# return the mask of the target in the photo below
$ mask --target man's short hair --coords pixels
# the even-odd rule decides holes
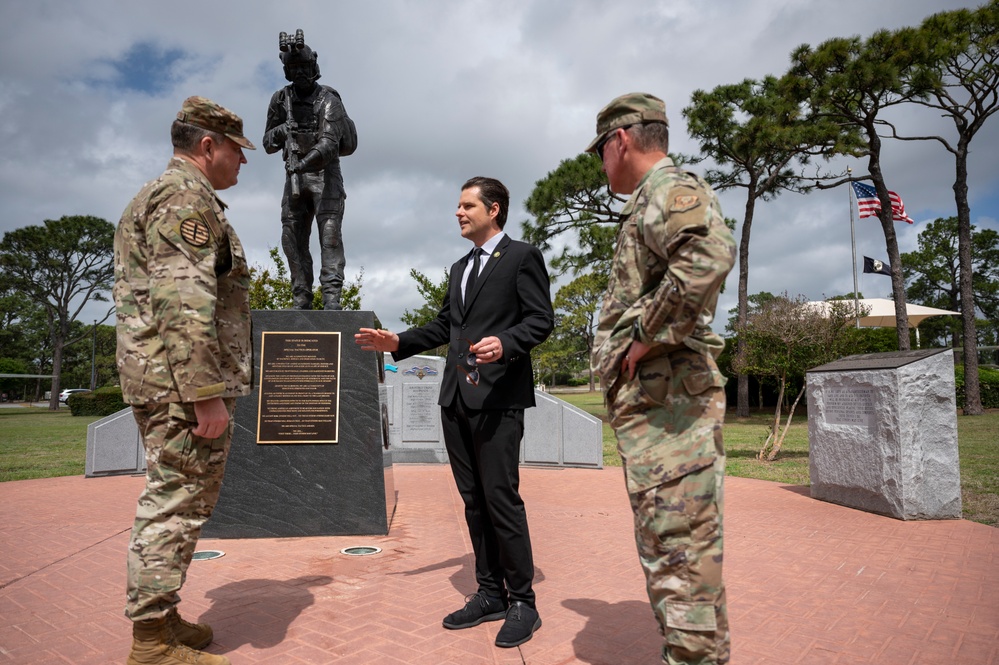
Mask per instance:
[[[627,130],[633,140],[637,150],[644,153],[659,151],[668,154],[669,132],[668,125],[660,122],[650,122],[634,125]]]
[[[494,178],[480,177],[472,177],[461,187],[462,191],[475,187],[479,188],[479,198],[488,210],[495,203],[499,203],[499,211],[496,220],[501,231],[506,224],[509,205],[509,191],[504,184]]]
[[[171,126],[171,139],[174,150],[186,153],[192,153],[203,138],[207,136],[220,146],[224,142],[226,137],[219,133],[188,123],[176,119]]]

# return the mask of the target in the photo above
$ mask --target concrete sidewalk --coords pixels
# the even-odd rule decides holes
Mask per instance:
[[[395,466],[398,507],[389,536],[242,540],[202,540],[199,549],[223,549],[225,557],[192,563],[182,606],[185,616],[212,623],[217,637],[209,651],[227,654],[234,663],[300,664],[304,663],[458,665],[495,663],[624,665],[657,664],[660,641],[647,601],[632,535],[631,519],[620,468],[592,470],[522,469],[522,485],[534,541],[538,606],[545,624],[528,643],[511,650],[493,646],[499,622],[459,631],[444,630],[439,622],[475,588],[462,508],[447,466]],[[999,530],[967,521],[903,522],[813,500],[804,488],[730,477],[726,486],[726,569],[733,640],[733,665],[913,664],[999,664]],[[141,477],[63,478],[0,483],[0,663],[124,663],[130,644],[130,623],[123,617],[125,549]],[[376,545],[382,553],[365,557],[346,557],[339,550],[352,545]]]

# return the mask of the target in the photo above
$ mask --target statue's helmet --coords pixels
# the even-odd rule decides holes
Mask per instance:
[[[289,37],[287,33],[281,32],[279,38],[280,58],[284,66],[284,74],[287,81],[294,82],[295,78],[292,73],[291,68],[297,68],[304,65],[309,73],[310,80],[313,82],[320,78],[320,73],[317,59],[319,55],[305,44],[303,29],[298,29],[294,37]]]

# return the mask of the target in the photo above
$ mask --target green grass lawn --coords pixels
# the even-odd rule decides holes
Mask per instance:
[[[100,417],[73,417],[68,408],[62,408],[56,413],[43,408],[25,407],[0,409],[0,481],[18,480],[84,474],[87,426]]]
[[[0,481],[84,474],[87,425],[99,417],[72,417],[68,408],[54,412],[39,408],[0,408]],[[748,418],[737,418],[730,413],[726,421],[724,432],[727,455],[727,473],[732,476],[752,478],[797,485],[807,485],[809,481],[807,419],[803,414],[797,415],[778,458],[772,462],[760,462],[756,457],[773,414],[755,414]],[[992,526],[999,526],[999,421],[999,412],[991,412],[981,417],[958,417],[958,426],[963,512],[965,518]],[[606,415],[600,392],[556,393],[561,398],[604,420]],[[604,421],[603,430],[603,458],[605,466],[620,466],[613,429]]]
[[[738,418],[730,411],[723,428],[727,456],[726,471],[728,475],[772,481],[796,485],[809,485],[809,475],[807,416],[802,413],[796,415],[777,459],[772,462],[759,461],[757,456],[773,419],[773,413],[755,413],[747,418]],[[958,429],[963,516],[967,519],[993,526],[999,526],[999,436],[999,412],[991,412],[979,417],[958,417]],[[557,396],[605,421],[606,413],[601,392],[556,392]],[[605,466],[620,466],[613,429],[604,421],[603,428],[603,458]]]

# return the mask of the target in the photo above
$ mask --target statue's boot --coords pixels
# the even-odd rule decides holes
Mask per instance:
[[[341,291],[323,292],[324,310],[341,310],[342,308],[340,301],[341,299]]]

